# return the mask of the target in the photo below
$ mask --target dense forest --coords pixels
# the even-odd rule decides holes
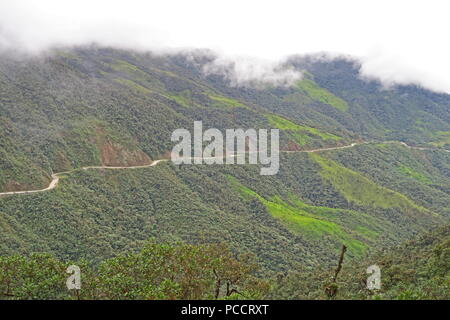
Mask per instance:
[[[448,298],[450,189],[450,96],[425,90],[416,86],[402,86],[386,89],[379,82],[360,79],[358,62],[345,59],[325,60],[312,57],[291,57],[284,67],[301,71],[304,77],[290,86],[259,85],[235,85],[223,74],[205,73],[204,68],[216,58],[211,52],[199,51],[188,54],[160,55],[92,46],[55,50],[40,56],[20,56],[5,52],[0,58],[0,271],[0,297],[9,299],[57,298],[66,299],[145,299],[360,298]],[[114,170],[101,169],[83,170],[85,166],[132,166],[149,164],[156,159],[167,159],[172,148],[171,133],[178,128],[192,129],[195,120],[202,120],[204,128],[276,128],[280,130],[281,153],[279,173],[273,176],[260,176],[259,165],[177,165],[167,161],[151,167]],[[384,287],[378,292],[366,291],[360,282],[370,264],[381,265]],[[83,275],[83,289],[75,295],[65,289],[66,269],[69,264],[80,265]],[[335,269],[342,246],[346,247],[343,269],[333,286],[338,289],[332,297],[326,295],[324,288]],[[61,173],[56,189],[32,194],[1,195],[2,192],[42,189],[49,185],[53,173]],[[325,150],[331,147],[348,146],[353,143],[353,147]]]
[[[342,271],[336,281],[332,282],[334,270],[321,267],[310,269],[302,268],[290,271],[287,275],[279,274],[270,279],[257,277],[258,266],[252,254],[235,255],[223,244],[210,244],[188,245],[177,242],[161,244],[149,239],[138,252],[129,252],[103,261],[94,269],[84,260],[73,262],[63,262],[48,254],[42,253],[35,253],[25,257],[18,255],[0,257],[0,298],[6,299],[144,299],[356,299],[448,299],[450,286],[448,281],[450,252],[450,227],[448,225],[416,238],[403,245],[386,252],[379,252],[363,260],[344,262]],[[382,288],[373,290],[367,289],[366,282],[367,275],[366,271],[368,261],[380,265]],[[67,290],[66,283],[69,277],[67,269],[75,264],[80,270],[80,289]],[[330,282],[334,287],[333,294],[329,293]]]

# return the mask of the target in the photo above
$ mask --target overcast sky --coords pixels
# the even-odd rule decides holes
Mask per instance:
[[[0,46],[4,48],[19,48],[30,51],[38,52],[54,45],[87,44],[91,42],[107,45],[154,50],[170,48],[210,48],[226,56],[243,56],[274,61],[288,55],[322,51],[354,55],[363,61],[363,74],[379,78],[386,83],[419,83],[427,88],[450,93],[450,17],[450,5],[443,1],[404,1],[322,0],[296,1],[193,0],[185,1],[89,0],[0,0]]]

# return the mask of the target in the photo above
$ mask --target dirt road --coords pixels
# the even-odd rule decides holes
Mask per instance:
[[[48,191],[54,189],[58,184],[60,175],[66,174],[80,169],[74,169],[74,170],[52,174],[52,180],[47,188],[36,190],[19,191],[7,192],[0,193],[0,196],[13,195],[24,194],[28,194]],[[146,168],[150,167],[155,166],[161,162],[170,161],[167,159],[160,159],[152,162],[151,164],[138,166],[93,166],[82,167],[81,170],[86,170],[105,169],[112,170],[133,169]],[[352,143],[348,145],[344,146],[332,147],[316,149],[307,150],[291,151],[279,151],[285,153],[311,153],[327,151],[350,148],[363,144],[367,144],[367,142],[362,142],[360,143]],[[391,143],[400,144],[406,147],[411,149],[422,150],[438,150],[450,153],[450,150],[441,149],[437,149],[422,147],[416,147],[407,145],[405,142],[390,141],[384,143]]]

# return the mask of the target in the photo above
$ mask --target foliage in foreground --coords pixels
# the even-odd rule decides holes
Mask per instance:
[[[450,224],[442,227],[388,251],[384,251],[367,258],[343,264],[343,268],[335,284],[337,291],[333,299],[404,299],[409,300],[430,299],[445,300],[450,298]],[[277,282],[269,294],[270,298],[281,299],[328,299],[324,289],[332,277],[334,270],[317,269],[313,271],[303,270],[297,270],[284,277],[280,276]],[[366,281],[369,276],[366,272],[367,267],[375,264],[381,268],[381,288],[377,290],[367,290]]]
[[[268,285],[254,276],[257,266],[250,255],[235,256],[223,245],[159,244],[153,241],[148,241],[141,251],[117,256],[101,263],[95,270],[83,261],[72,263],[81,268],[81,289],[70,292],[66,287],[66,280],[70,275],[65,272],[70,263],[65,263],[46,253],[36,253],[26,257],[16,255],[0,257],[0,299],[217,299],[260,298],[268,291]]]
[[[258,267],[253,256],[248,254],[234,255],[225,245],[219,244],[194,245],[181,243],[163,244],[151,240],[138,252],[130,252],[104,261],[96,268],[92,268],[84,260],[73,263],[64,263],[48,254],[36,253],[26,257],[17,255],[7,256],[0,256],[0,299],[179,299],[409,299],[450,299],[450,224],[416,238],[392,250],[378,253],[364,259],[347,261],[343,259],[342,270],[337,271],[333,268],[309,269],[291,271],[288,275],[279,275],[267,281],[257,277]],[[69,276],[66,272],[67,267],[72,264],[78,265],[81,270],[81,290],[70,292],[66,287],[66,281]],[[366,281],[369,276],[366,272],[367,267],[375,264],[381,268],[381,290],[367,290]]]

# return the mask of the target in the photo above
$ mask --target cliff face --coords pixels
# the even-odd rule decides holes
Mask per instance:
[[[102,165],[109,166],[133,166],[146,165],[151,163],[151,158],[140,150],[127,150],[122,146],[109,141],[108,141],[102,145],[100,150],[101,154],[101,161]]]

